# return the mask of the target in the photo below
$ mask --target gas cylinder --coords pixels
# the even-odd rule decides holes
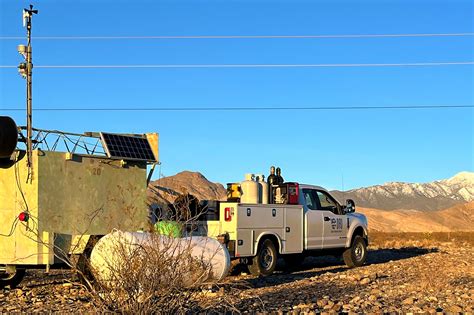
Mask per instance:
[[[268,204],[268,196],[269,198],[268,191],[269,193],[268,183],[265,182],[265,179],[263,174],[258,174],[256,177],[256,181],[258,182],[259,186],[259,203],[264,204]]]
[[[255,203],[255,204],[259,202],[259,185],[255,180],[255,175],[253,174],[246,174],[245,177],[245,181],[241,181],[241,193],[242,193],[240,202],[243,203]]]
[[[158,273],[167,272],[159,268],[165,268],[171,266],[179,267],[186,276],[181,279],[184,281],[183,286],[192,287],[195,279],[201,277],[203,281],[214,282],[222,280],[227,274],[230,268],[230,256],[227,248],[216,240],[208,237],[197,236],[182,238],[175,238],[157,234],[136,232],[125,232],[116,230],[101,238],[93,248],[90,257],[90,262],[97,280],[107,287],[113,287],[117,285],[118,277],[117,271],[121,269],[127,259],[141,255],[149,255],[149,260],[145,260],[141,267],[145,273]],[[161,262],[168,262],[169,266],[165,265],[157,266],[153,264],[154,253],[163,257]],[[203,270],[197,270],[192,263],[198,261],[202,264]],[[168,278],[164,277],[163,282]],[[173,258],[177,261],[172,262]]]

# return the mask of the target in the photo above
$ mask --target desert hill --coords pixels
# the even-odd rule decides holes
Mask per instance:
[[[217,183],[213,183],[208,180],[199,172],[183,171],[173,176],[165,177],[150,183],[148,190],[148,198],[150,203],[155,202],[161,204],[172,202],[181,194],[187,193],[191,194],[200,200],[225,200],[226,196],[226,190],[222,184]]]
[[[376,209],[357,207],[357,212],[363,213],[367,216],[369,223],[369,229],[373,231],[390,232],[438,232],[461,231],[474,231],[474,202],[456,205],[447,209],[435,211],[405,210],[393,210],[391,211]]]

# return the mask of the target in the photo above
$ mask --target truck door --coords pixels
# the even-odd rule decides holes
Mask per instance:
[[[347,219],[343,212],[342,206],[329,194],[327,192],[318,190],[317,194],[319,201],[319,209],[322,214],[323,226],[323,248],[334,248],[345,247],[347,236]]]
[[[300,204],[304,205],[304,249],[323,249],[323,212],[318,209],[319,200],[318,199],[317,191],[312,189],[302,189]]]

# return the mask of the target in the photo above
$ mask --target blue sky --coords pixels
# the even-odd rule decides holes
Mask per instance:
[[[161,174],[172,175],[182,170],[198,170],[213,181],[225,182],[240,181],[246,172],[267,173],[270,165],[282,166],[284,179],[341,189],[343,176],[346,189],[392,181],[425,182],[449,177],[463,170],[474,171],[474,109],[420,109],[416,110],[320,111],[184,112],[35,112],[34,127],[72,131],[160,132]],[[474,105],[474,65],[433,67],[258,69],[36,69],[34,73],[34,107],[272,107],[430,105]],[[33,35],[44,36],[254,35],[382,34],[474,32],[474,3],[469,1],[132,1],[40,1],[33,3],[41,13],[34,17]],[[474,37],[424,37],[418,38],[293,39],[229,39],[33,41],[34,65],[175,64],[264,64],[445,62],[474,60]],[[7,112],[1,108],[24,107],[25,85],[14,69],[0,69],[0,114],[13,116],[20,125],[25,123],[24,112]],[[30,2],[0,0],[0,36],[23,36],[25,32],[21,22],[21,10]],[[0,40],[0,65],[15,65],[22,61],[15,48],[22,40]]]

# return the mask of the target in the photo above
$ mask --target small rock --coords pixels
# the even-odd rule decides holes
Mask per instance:
[[[410,297],[402,301],[402,304],[407,305],[412,305],[414,303],[414,299]]]
[[[332,307],[332,311],[339,312],[341,310],[342,306],[341,304],[336,304]]]
[[[459,313],[463,311],[463,310],[460,306],[456,305],[454,305],[450,306],[447,310],[449,312],[455,313]]]
[[[328,304],[328,300],[326,299],[321,299],[323,300],[319,300],[317,303],[317,304],[319,307],[323,307],[327,305]]]
[[[361,285],[366,285],[370,283],[371,282],[370,278],[363,278],[360,282]]]

